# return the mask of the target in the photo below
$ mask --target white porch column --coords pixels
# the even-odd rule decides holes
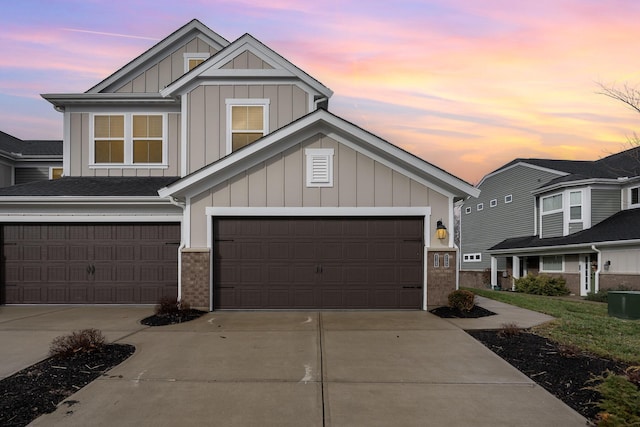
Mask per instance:
[[[498,279],[497,275],[498,271],[497,270],[497,258],[493,256],[491,256],[491,285],[492,289],[495,289],[498,285]]]
[[[519,278],[521,277],[520,264],[520,257],[518,256],[512,256],[512,290],[515,291],[515,279]]]

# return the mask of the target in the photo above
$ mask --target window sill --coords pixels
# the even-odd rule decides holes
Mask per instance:
[[[116,169],[114,168],[123,169],[168,169],[169,166],[166,164],[144,164],[93,164],[89,165],[89,169]]]

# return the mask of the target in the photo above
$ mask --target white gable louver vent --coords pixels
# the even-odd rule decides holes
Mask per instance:
[[[306,183],[307,187],[333,187],[333,161],[334,149],[305,149],[306,161]]]

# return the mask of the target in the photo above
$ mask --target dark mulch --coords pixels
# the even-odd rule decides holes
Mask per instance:
[[[87,353],[78,353],[69,357],[52,357],[44,360],[0,381],[0,426],[24,426],[43,414],[53,412],[59,403],[88,384],[128,358],[135,350],[135,346],[124,344],[106,344],[102,349]],[[65,401],[69,412],[73,411],[74,400]]]
[[[490,316],[495,314],[495,313],[476,305],[469,311],[463,311],[450,307],[446,306],[440,307],[430,310],[430,312],[442,318],[477,318]]]
[[[587,388],[591,386],[588,381],[603,374],[608,370],[621,374],[628,365],[595,356],[570,347],[563,347],[541,336],[525,331],[515,335],[504,334],[499,331],[466,331],[472,336],[523,373],[578,412],[587,418],[593,420],[599,411],[596,405],[600,398],[600,394]]]
[[[148,326],[163,326],[191,321],[196,319],[207,313],[207,312],[195,309],[189,309],[185,310],[181,310],[169,313],[161,314],[155,314],[141,320],[141,323]]]

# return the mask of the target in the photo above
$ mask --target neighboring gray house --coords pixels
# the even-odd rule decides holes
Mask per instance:
[[[630,260],[640,257],[640,234],[634,235],[635,226],[627,223],[638,215],[638,187],[640,183],[640,148],[634,148],[596,161],[575,161],[536,159],[516,159],[484,177],[477,187],[481,190],[481,197],[467,199],[461,207],[461,284],[478,287],[494,285],[511,287],[513,278],[540,272],[566,277],[572,293],[584,295],[591,291],[623,285],[630,287],[640,287],[640,263]]]
[[[62,141],[48,140],[21,140],[11,135],[0,131],[0,187],[4,187],[31,182],[60,178],[62,172]]]
[[[173,296],[205,309],[421,309],[446,304],[448,294],[456,288],[457,254],[452,234],[438,237],[436,229],[440,222],[453,229],[454,202],[479,193],[473,186],[328,111],[332,91],[249,34],[229,42],[194,19],[86,92],[42,95],[63,115],[63,179],[0,189],[0,217],[5,273],[0,296],[5,303],[156,303],[161,296]]]

